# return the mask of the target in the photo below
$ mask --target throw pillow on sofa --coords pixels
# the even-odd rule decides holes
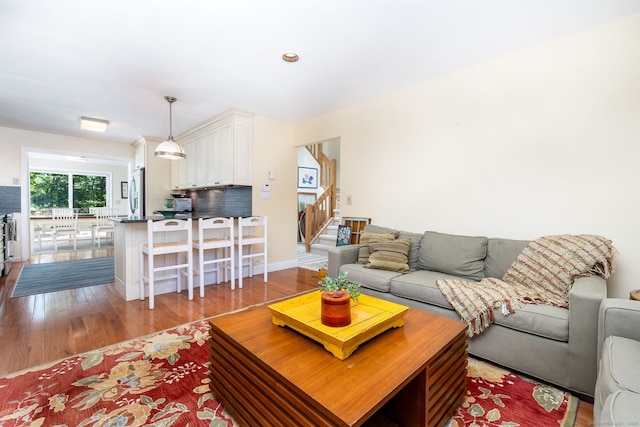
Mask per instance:
[[[482,237],[461,236],[427,231],[424,235],[421,244],[418,259],[418,268],[427,270],[440,272],[457,276],[474,281],[481,281],[484,277],[484,261],[487,251],[488,238]]]
[[[393,240],[388,240],[375,237],[371,237],[369,243],[369,251],[370,249],[369,261],[364,267],[371,268],[388,270],[400,272],[409,272],[408,257],[412,240],[408,238]]]
[[[370,252],[369,247],[369,242],[372,237],[380,239],[389,240],[394,240],[399,236],[399,231],[392,231],[388,233],[374,233],[365,231],[361,233],[359,245],[358,263],[364,264],[368,263],[369,259]]]

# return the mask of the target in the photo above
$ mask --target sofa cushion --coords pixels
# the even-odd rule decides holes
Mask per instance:
[[[426,270],[419,270],[408,274],[400,275],[395,277],[391,280],[390,293],[396,296],[413,300],[434,305],[452,310],[453,308],[436,284],[436,280],[441,279],[456,279],[456,276],[447,275],[443,273]]]
[[[569,332],[568,322],[569,310],[565,308],[555,307],[548,305],[524,304],[521,308],[516,308],[516,312],[507,316],[503,316],[500,308],[494,309],[494,319],[496,324],[515,330],[563,342],[568,342]],[[389,292],[398,297],[405,298],[449,309],[453,311],[453,307],[442,293],[435,282],[440,279],[460,279],[458,277],[428,270],[420,270],[409,274],[399,275],[391,279]]]
[[[400,230],[398,238],[399,239],[409,238],[411,241],[410,248],[408,256],[408,263],[410,270],[417,271],[418,256],[420,248],[420,244],[423,237],[423,233],[416,233],[408,232]]]
[[[399,234],[397,238],[411,238],[411,245],[408,257],[408,262],[410,270],[417,270],[418,256],[419,251],[420,247],[420,243],[423,237],[423,233],[410,232],[399,230]],[[379,226],[372,224],[366,224],[364,231],[374,233],[388,233],[396,231],[386,227]]]
[[[487,251],[487,238],[455,235],[426,231],[423,236],[418,257],[418,268],[445,273],[469,280],[478,281],[484,278],[484,261]]]
[[[640,393],[640,368],[638,365],[638,354],[640,354],[640,341],[638,341],[627,338],[615,336],[608,336],[604,341],[601,354],[600,366],[599,367],[595,399],[601,403],[617,390],[624,390],[636,393]]]
[[[376,237],[371,237],[369,243],[369,249],[370,251],[369,262],[364,266],[368,268],[382,269],[401,272],[409,271],[408,257],[411,241],[409,238],[392,240],[381,239]]]
[[[599,419],[593,421],[595,425],[610,426],[627,426],[638,425],[640,402],[640,394],[626,391],[617,391],[607,397],[603,405]]]
[[[391,279],[402,274],[402,273],[386,270],[365,268],[365,266],[361,264],[347,264],[340,266],[339,273],[347,272],[349,279],[353,282],[361,285],[365,288],[372,289],[381,292],[389,292],[390,284]]]
[[[551,339],[562,342],[568,342],[569,338],[569,311],[567,308],[557,307],[545,304],[525,304],[516,308],[516,312],[507,316],[503,316],[500,308],[494,309],[494,323],[511,329]]]
[[[370,239],[373,237],[379,239],[390,240],[394,240],[398,237],[399,233],[398,231],[392,231],[381,233],[375,233],[371,232],[363,231],[360,236],[359,248],[358,263],[364,264],[368,263],[370,254],[369,245]]]
[[[484,261],[484,271],[485,277],[502,278],[508,269],[515,260],[522,250],[526,247],[529,242],[522,240],[514,240],[498,238],[489,238],[488,241],[486,257]]]

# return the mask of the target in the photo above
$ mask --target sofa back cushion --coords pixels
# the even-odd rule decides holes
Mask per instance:
[[[414,271],[418,269],[418,258],[420,247],[421,242],[423,237],[423,233],[418,233],[406,232],[401,230],[398,239],[410,239],[411,242],[408,257],[408,264],[411,271]]]
[[[484,262],[484,271],[485,277],[491,277],[501,279],[519,254],[527,245],[530,241],[496,238],[488,238],[487,255]]]
[[[479,281],[484,277],[484,260],[486,256],[488,239],[484,237],[461,236],[427,231],[423,235],[418,256],[418,268],[427,270],[436,271],[460,277],[468,280]]]

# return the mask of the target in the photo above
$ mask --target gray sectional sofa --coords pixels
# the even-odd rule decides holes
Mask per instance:
[[[640,301],[608,298],[602,301],[600,309],[598,334],[599,364],[594,400],[594,424],[605,426],[625,426],[638,425],[640,421]]]
[[[498,308],[494,312],[495,322],[481,333],[469,339],[469,353],[478,357],[587,396],[593,396],[596,379],[598,311],[601,302],[606,296],[606,280],[600,275],[577,278],[571,289],[569,300],[570,309],[541,304],[528,304],[507,316],[503,316]],[[360,245],[340,246],[329,250],[328,273],[332,277],[347,271],[351,281],[361,284],[363,293],[457,320],[461,319],[435,283],[440,279],[461,279],[478,281],[486,277],[502,278],[509,267],[528,243],[527,241],[480,237],[460,236],[427,231],[419,233],[400,231],[397,239],[410,243],[408,258],[409,272],[392,271],[383,268],[368,268],[358,261]],[[364,232],[384,234],[395,230],[370,224],[366,226]]]

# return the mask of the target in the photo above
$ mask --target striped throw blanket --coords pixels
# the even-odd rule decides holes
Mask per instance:
[[[464,321],[469,325],[468,334],[472,336],[481,332],[494,321],[494,309],[501,308],[502,315],[512,314],[522,304],[549,304],[561,307],[568,307],[569,292],[576,278],[598,274],[608,279],[614,268],[614,258],[615,250],[611,241],[597,235],[560,235],[539,238],[529,243],[516,259],[501,279],[487,277],[479,282],[472,282],[461,280],[440,280],[436,282],[441,291]]]

